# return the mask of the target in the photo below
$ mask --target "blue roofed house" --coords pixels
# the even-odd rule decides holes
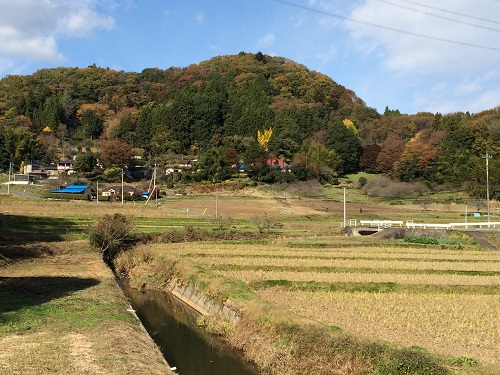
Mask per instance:
[[[92,197],[92,190],[89,186],[85,185],[68,185],[68,186],[56,190],[52,190],[51,193],[58,194],[63,194],[69,198],[71,198],[71,195],[75,195],[75,199],[85,199],[90,200]]]

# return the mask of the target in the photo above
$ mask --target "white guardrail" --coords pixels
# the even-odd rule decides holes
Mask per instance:
[[[385,228],[395,226],[403,227],[403,221],[383,220],[360,220],[360,225],[362,226],[366,226],[373,227],[373,226]]]
[[[464,229],[473,228],[495,228],[500,227],[500,222],[472,222],[450,223],[416,223],[410,220],[406,221],[406,227],[413,229],[417,228],[430,229],[445,229],[466,228]],[[395,226],[402,227],[403,225],[403,221],[385,220],[360,220],[360,226],[365,227],[363,226],[382,228],[387,228]]]

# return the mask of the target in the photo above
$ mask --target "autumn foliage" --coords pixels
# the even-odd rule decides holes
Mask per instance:
[[[0,171],[6,171],[11,160],[16,170],[32,160],[40,160],[43,167],[70,155],[83,154],[98,161],[98,168],[92,171],[96,178],[108,168],[130,165],[131,150],[144,157],[144,163],[172,166],[185,157],[198,160],[197,172],[183,177],[197,181],[223,181],[244,168],[248,176],[261,181],[275,181],[266,160],[275,159],[284,160],[290,167],[286,179],[296,180],[311,179],[327,180],[331,177],[361,170],[386,174],[403,181],[424,181],[428,184],[450,184],[458,188],[467,187],[467,192],[477,197],[484,196],[485,169],[483,156],[487,150],[490,156],[490,198],[500,198],[500,107],[476,114],[464,113],[440,114],[426,112],[408,115],[387,107],[382,114],[366,105],[353,91],[340,85],[329,77],[283,57],[241,52],[236,55],[220,56],[183,68],[146,68],[141,72],[126,72],[96,67],[42,69],[29,76],[8,76],[0,80]]]

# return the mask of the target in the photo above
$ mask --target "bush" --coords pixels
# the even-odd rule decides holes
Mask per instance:
[[[124,249],[131,240],[132,221],[125,216],[117,213],[112,216],[110,215],[105,215],[102,217],[90,228],[89,239],[90,244],[102,252],[103,259],[107,264],[111,266],[114,258],[116,257],[118,253]]]
[[[424,184],[420,182],[416,182],[412,183],[396,181],[384,176],[374,179],[370,179],[363,188],[363,192],[368,195],[373,196],[392,198],[405,198],[424,194],[429,191],[429,188]]]
[[[269,217],[268,218],[267,212],[262,216],[257,216],[257,215],[252,219],[253,223],[258,227],[259,233],[263,233],[265,231],[270,231],[271,229],[282,228],[283,224],[275,221],[275,220]]]
[[[404,242],[414,243],[427,244],[432,244],[436,245],[439,243],[438,239],[430,237],[424,236],[407,236],[404,238]]]

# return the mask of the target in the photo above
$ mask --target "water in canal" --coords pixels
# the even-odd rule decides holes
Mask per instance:
[[[240,353],[233,350],[224,342],[217,337],[207,334],[195,325],[197,313],[189,307],[171,295],[150,291],[141,291],[125,286],[123,288],[138,316],[149,333],[160,348],[170,366],[177,368],[176,372],[182,375],[258,375],[257,368],[243,359]]]

